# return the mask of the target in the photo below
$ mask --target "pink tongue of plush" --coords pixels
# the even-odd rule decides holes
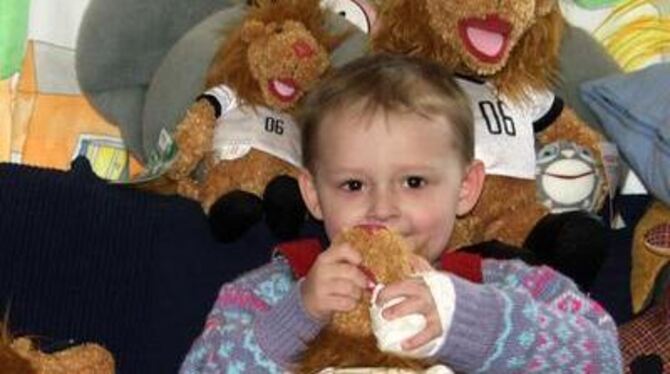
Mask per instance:
[[[473,27],[467,27],[467,36],[473,47],[482,53],[488,56],[495,56],[503,49],[504,38],[502,34],[489,31]]]
[[[276,91],[282,96],[285,97],[289,97],[295,92],[295,88],[276,79],[273,83]]]

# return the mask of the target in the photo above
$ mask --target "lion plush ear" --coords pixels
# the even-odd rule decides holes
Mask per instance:
[[[556,6],[556,0],[537,0],[536,5],[535,11],[536,17],[541,17],[547,15],[551,11],[554,6]]]
[[[244,42],[249,43],[265,35],[266,31],[265,25],[261,21],[255,20],[250,20],[245,22],[242,28],[241,33],[241,37]]]

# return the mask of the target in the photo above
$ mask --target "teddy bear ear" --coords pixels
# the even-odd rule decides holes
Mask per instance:
[[[291,31],[306,30],[305,26],[301,23],[297,21],[289,20],[288,20],[283,23],[283,29],[289,31]]]
[[[241,32],[241,37],[244,42],[249,43],[265,35],[266,33],[265,25],[261,21],[255,20],[249,20],[244,23]]]
[[[536,3],[536,12],[535,12],[537,17],[541,17],[546,15],[555,7],[553,6],[557,6],[557,0],[537,0]]]
[[[274,2],[276,0],[247,0],[247,2],[246,2],[248,6],[257,7],[261,7],[265,6],[270,3]]]

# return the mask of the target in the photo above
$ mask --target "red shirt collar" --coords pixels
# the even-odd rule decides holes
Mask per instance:
[[[282,243],[277,246],[276,250],[286,258],[294,274],[298,278],[304,277],[308,273],[319,254],[324,250],[318,239],[312,238],[306,238]],[[482,257],[476,254],[456,251],[445,250],[441,256],[440,260],[441,270],[449,272],[474,282],[482,283],[482,274],[481,265]]]

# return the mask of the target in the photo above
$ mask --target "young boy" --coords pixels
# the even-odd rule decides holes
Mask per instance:
[[[615,324],[603,309],[578,291],[573,282],[546,267],[532,268],[519,261],[484,260],[459,275],[450,271],[449,256],[443,256],[455,218],[468,212],[476,203],[484,180],[483,164],[473,158],[473,119],[466,99],[451,77],[440,66],[409,57],[378,55],[352,62],[325,79],[306,99],[302,115],[304,172],[299,181],[303,197],[312,215],[323,221],[329,239],[353,226],[385,227],[396,231],[439,272],[440,289],[448,291],[436,298],[422,277],[385,286],[377,298],[378,306],[401,296],[405,300],[383,311],[384,318],[390,320],[418,312],[425,316],[427,323],[423,331],[401,343],[400,352],[429,357],[459,372],[541,372],[618,373],[622,371]],[[194,344],[183,365],[182,373],[219,372],[269,373],[290,371],[295,360],[335,312],[351,310],[362,296],[368,281],[358,266],[362,260],[357,251],[347,245],[331,246],[324,251],[314,252],[317,243],[280,246],[280,253],[272,262],[223,287],[205,325],[204,332]],[[437,341],[433,350],[420,349]],[[478,283],[464,279],[469,272]]]

